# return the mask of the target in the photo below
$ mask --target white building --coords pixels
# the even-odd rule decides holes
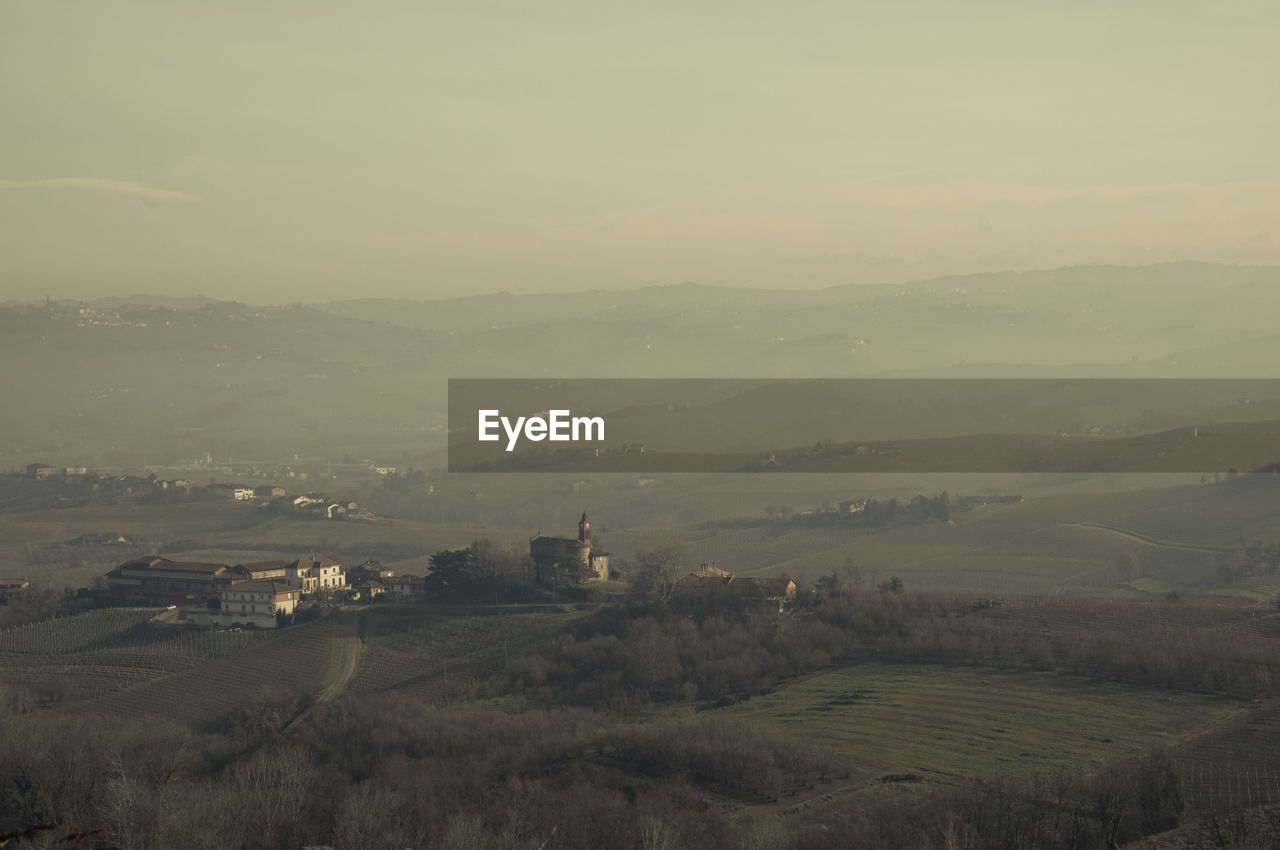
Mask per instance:
[[[187,620],[198,625],[246,626],[250,625],[260,628],[276,628],[278,614],[288,615],[293,613],[298,603],[301,590],[286,583],[273,580],[240,582],[222,590],[219,596],[221,609],[214,611],[204,608],[191,608],[186,610]]]
[[[312,593],[317,591],[336,590],[345,586],[345,574],[341,564],[326,557],[311,557],[300,559],[287,565],[285,569],[285,577],[289,584],[300,589],[304,593]]]

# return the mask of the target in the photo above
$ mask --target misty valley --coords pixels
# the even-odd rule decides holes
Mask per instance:
[[[1280,399],[1260,383],[1246,395],[1216,378],[1266,378],[1280,344],[1268,315],[1278,296],[1274,268],[1173,264],[1137,268],[1089,267],[792,292],[685,286],[565,295],[496,295],[440,301],[359,300],[271,307],[193,298],[140,297],[0,304],[5,408],[0,457],[0,837],[16,847],[103,848],[946,848],[1271,847],[1280,833],[1280,463]],[[449,378],[538,378],[516,402],[552,421],[545,388],[572,378],[749,378],[763,381],[716,397],[677,381],[669,398],[600,397],[622,447],[559,471],[449,472]],[[831,457],[879,460],[911,451],[998,456],[1011,445],[970,429],[964,401],[1004,417],[1004,436],[1046,433],[1084,447],[1075,467],[1038,471],[844,471]],[[1206,394],[1192,398],[1173,383],[1158,407],[1123,397],[1042,398],[1005,414],[969,378],[1188,378],[1205,378]],[[645,471],[660,421],[675,452],[716,440],[731,448],[773,446],[770,463],[750,472]],[[808,394],[768,378],[944,379],[935,400]],[[1173,469],[1108,467],[1114,454],[1191,448]],[[514,416],[495,441],[529,436]]]

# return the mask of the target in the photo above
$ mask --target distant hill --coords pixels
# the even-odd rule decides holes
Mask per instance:
[[[1271,376],[1280,353],[1280,334],[1272,326],[1280,304],[1280,268],[1181,263],[1134,268],[1103,266],[946,278],[897,286],[855,286],[809,291],[735,289],[689,284],[633,290],[534,295],[495,294],[440,301],[353,300],[313,306],[267,307],[152,296],[100,299],[82,316],[78,302],[0,306],[0,354],[11,367],[0,378],[0,391],[11,401],[0,416],[0,457],[15,466],[32,461],[155,462],[191,455],[368,454],[442,462],[445,382],[450,377],[793,377],[1038,375],[1067,376]]]

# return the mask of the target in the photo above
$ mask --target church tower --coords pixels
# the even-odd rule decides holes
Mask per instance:
[[[591,542],[591,527],[589,519],[585,510],[578,525],[579,535],[579,541],[590,546]]]

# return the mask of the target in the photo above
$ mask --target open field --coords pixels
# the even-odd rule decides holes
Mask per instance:
[[[819,524],[806,521],[704,524],[664,528],[659,536],[644,528],[610,532],[610,544],[632,550],[655,538],[686,542],[697,559],[745,575],[775,575],[784,570],[809,582],[854,560],[868,580],[896,573],[911,589],[962,590],[994,594],[1132,595],[1190,588],[1217,590],[1216,558],[1236,544],[1280,541],[1280,484],[1268,476],[1213,485],[1197,485],[1118,493],[1046,496],[1015,504],[990,505],[954,515],[951,522],[904,526],[884,531],[864,529],[851,524]],[[1118,560],[1129,553],[1140,557],[1147,585],[1124,584],[1114,572]],[[1266,596],[1276,580],[1252,588],[1254,597]]]
[[[999,517],[1022,506],[987,507],[988,516],[957,519],[953,523],[910,526],[874,533],[850,527],[789,525],[723,528],[708,536],[699,528],[688,528],[682,536],[699,562],[714,562],[722,568],[744,575],[776,575],[784,571],[810,582],[827,573],[841,570],[848,559],[860,566],[867,581],[896,574],[911,588],[945,591],[964,590],[995,594],[1099,593],[1095,577],[1111,569],[1122,554],[1154,548],[1097,529],[1021,517]]]
[[[1033,626],[1046,634],[1064,636],[1108,630],[1139,630],[1149,626],[1165,627],[1186,634],[1200,632],[1219,635],[1224,639],[1275,636],[1280,628],[1280,609],[1243,604],[1173,603],[1162,601],[1146,602],[1131,600],[1056,598],[1013,599],[1005,604],[988,610],[985,616],[998,621],[1016,621]]]
[[[128,558],[156,551],[168,541],[213,539],[238,529],[248,532],[262,521],[262,516],[245,503],[211,501],[178,503],[140,503],[126,502],[108,505],[0,513],[0,575],[25,577],[60,587],[88,586],[94,578]],[[140,545],[101,547],[74,547],[61,545],[81,534],[121,534],[132,540],[147,541]]]
[[[1061,771],[1087,770],[1154,746],[1169,746],[1226,723],[1247,710],[1245,704],[1196,695],[1176,694],[1052,674],[1008,673],[983,669],[865,664],[811,677],[715,713],[823,742],[849,755],[863,776],[915,774],[927,783],[950,784],[964,777],[1029,778],[1034,774],[1049,777]]]

